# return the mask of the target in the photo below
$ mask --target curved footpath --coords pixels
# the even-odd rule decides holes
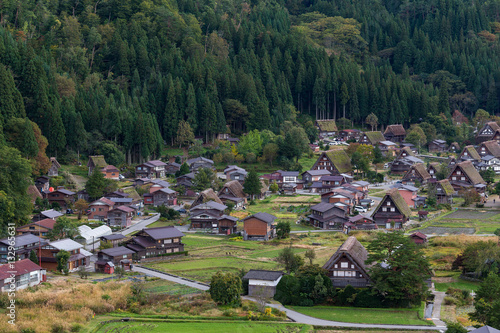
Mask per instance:
[[[373,328],[399,330],[428,330],[445,331],[447,326],[428,326],[406,325],[395,325],[373,324],[350,323],[325,320],[308,316],[287,308],[280,304],[275,304],[269,303],[265,306],[275,308],[286,313],[288,318],[298,323],[320,326],[360,328]],[[186,279],[176,276],[145,268],[141,266],[134,265],[131,270],[177,283],[183,284],[187,286],[205,291],[209,289],[208,285],[195,281]],[[256,302],[256,299],[245,296],[242,298],[244,299]]]

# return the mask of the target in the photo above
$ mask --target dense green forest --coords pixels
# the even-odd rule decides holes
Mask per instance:
[[[239,1],[145,0],[11,0],[0,3],[0,123],[6,132],[15,132],[8,120],[27,117],[38,126],[48,141],[47,152],[52,155],[74,157],[75,152],[94,153],[100,149],[119,150],[131,161],[158,156],[164,143],[173,144],[180,120],[186,120],[197,134],[209,140],[217,133],[226,131],[226,123],[236,135],[254,129],[268,129],[278,134],[283,121],[309,116],[320,119],[345,117],[359,124],[373,111],[381,124],[402,123],[406,125],[423,120],[434,124],[440,133],[456,135],[439,114],[449,117],[456,108],[469,117],[480,107],[492,114],[499,112],[500,80],[500,0],[366,1],[300,1],[256,0],[248,2]]]

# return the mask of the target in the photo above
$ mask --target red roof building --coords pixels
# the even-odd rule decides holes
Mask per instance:
[[[0,291],[2,292],[11,290],[11,289],[24,289],[28,287],[35,286],[46,280],[46,270],[34,263],[29,259],[24,259],[13,263],[14,267],[11,266],[11,264],[7,264],[0,266]],[[14,287],[10,288],[12,284]],[[11,279],[14,278],[14,281]]]

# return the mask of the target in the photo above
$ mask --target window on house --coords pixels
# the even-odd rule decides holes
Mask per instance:
[[[466,178],[465,177],[461,177],[461,180],[465,181]]]
[[[391,210],[391,212],[395,212],[395,208],[392,207]]]
[[[387,201],[386,204],[388,206],[392,205],[391,204],[390,201]]]
[[[454,176],[453,175],[452,180],[456,180],[456,177]]]
[[[348,268],[348,263],[346,262],[341,262],[341,268]]]
[[[338,264],[336,264],[335,263],[334,268],[338,268]]]

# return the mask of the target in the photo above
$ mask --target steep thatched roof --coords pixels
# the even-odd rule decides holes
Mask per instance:
[[[443,189],[444,193],[448,196],[450,196],[454,194],[454,189],[448,179],[444,179],[436,183]]]
[[[405,156],[411,156],[415,157],[415,155],[413,151],[412,151],[410,147],[405,147],[401,149],[396,159],[397,160],[401,158],[404,151],[405,152],[408,154]]]
[[[333,150],[325,152],[326,155],[330,160],[338,171],[340,173],[347,173],[352,171],[352,167],[350,159],[346,152],[343,150]]]
[[[34,204],[37,198],[42,199],[44,199],[43,198],[40,192],[36,186],[34,185],[29,185],[29,187],[27,189],[27,193],[30,197],[31,198],[31,202]]]
[[[435,172],[439,172],[441,170],[442,164],[438,162],[431,162],[430,164],[429,162],[429,167],[426,169],[429,170],[431,166],[432,167],[437,171]]]
[[[401,124],[397,124],[395,125],[389,125],[386,129],[384,133],[384,135],[387,134],[392,134],[396,136],[405,135],[406,135],[406,132],[404,128]]]
[[[337,250],[332,256],[325,264],[323,268],[329,270],[342,256],[346,256],[353,260],[365,273],[367,275],[365,262],[368,257],[368,252],[364,246],[353,236],[350,236]]]
[[[427,180],[431,178],[431,177],[427,170],[426,169],[424,164],[422,163],[417,163],[412,165],[403,178],[404,179],[408,178],[406,177],[412,174],[412,170],[415,170],[415,173],[419,174],[422,179],[423,180]]]
[[[380,202],[376,209],[374,211],[372,215],[373,215],[381,208],[387,197],[391,197],[390,198],[394,203],[398,209],[401,213],[403,215],[406,217],[410,217],[411,215],[411,211],[408,205],[402,196],[397,188],[394,188],[388,191],[387,191],[384,197]]]
[[[379,131],[370,131],[364,133],[367,137],[369,141],[370,141],[372,145],[377,145],[380,141],[384,141],[385,139],[384,135]]]
[[[235,196],[239,198],[245,198],[248,196],[244,193],[243,188],[242,184],[237,180],[233,180],[224,184],[223,188],[219,191],[219,196],[224,194],[225,189],[228,188],[231,193]]]
[[[220,204],[224,204],[222,202],[217,195],[217,194],[213,189],[209,188],[201,192],[200,193],[193,203],[191,207],[194,207],[202,203],[204,203],[212,200],[212,201],[216,202]]]
[[[337,131],[337,127],[335,121],[336,120],[317,120],[316,122],[321,132],[332,132]]]
[[[89,159],[88,166],[92,160],[93,165],[98,168],[103,168],[108,165],[107,164],[105,160],[103,155],[99,155],[95,156],[89,156]]]
[[[53,166],[54,164],[57,168],[61,168],[61,166],[55,157],[50,157],[50,161]]]
[[[467,156],[475,160],[481,160],[481,158],[479,154],[475,148],[471,145],[469,145],[465,147],[464,150],[461,155],[461,157],[464,153],[465,152],[467,152]]]
[[[483,146],[488,150],[491,155],[496,157],[500,157],[500,146],[497,142],[496,140],[491,140],[489,141],[481,142],[480,151]]]
[[[466,176],[470,179],[473,185],[481,184],[485,184],[485,182],[477,170],[474,166],[471,161],[465,161],[455,165],[455,168],[461,168],[461,169]]]

